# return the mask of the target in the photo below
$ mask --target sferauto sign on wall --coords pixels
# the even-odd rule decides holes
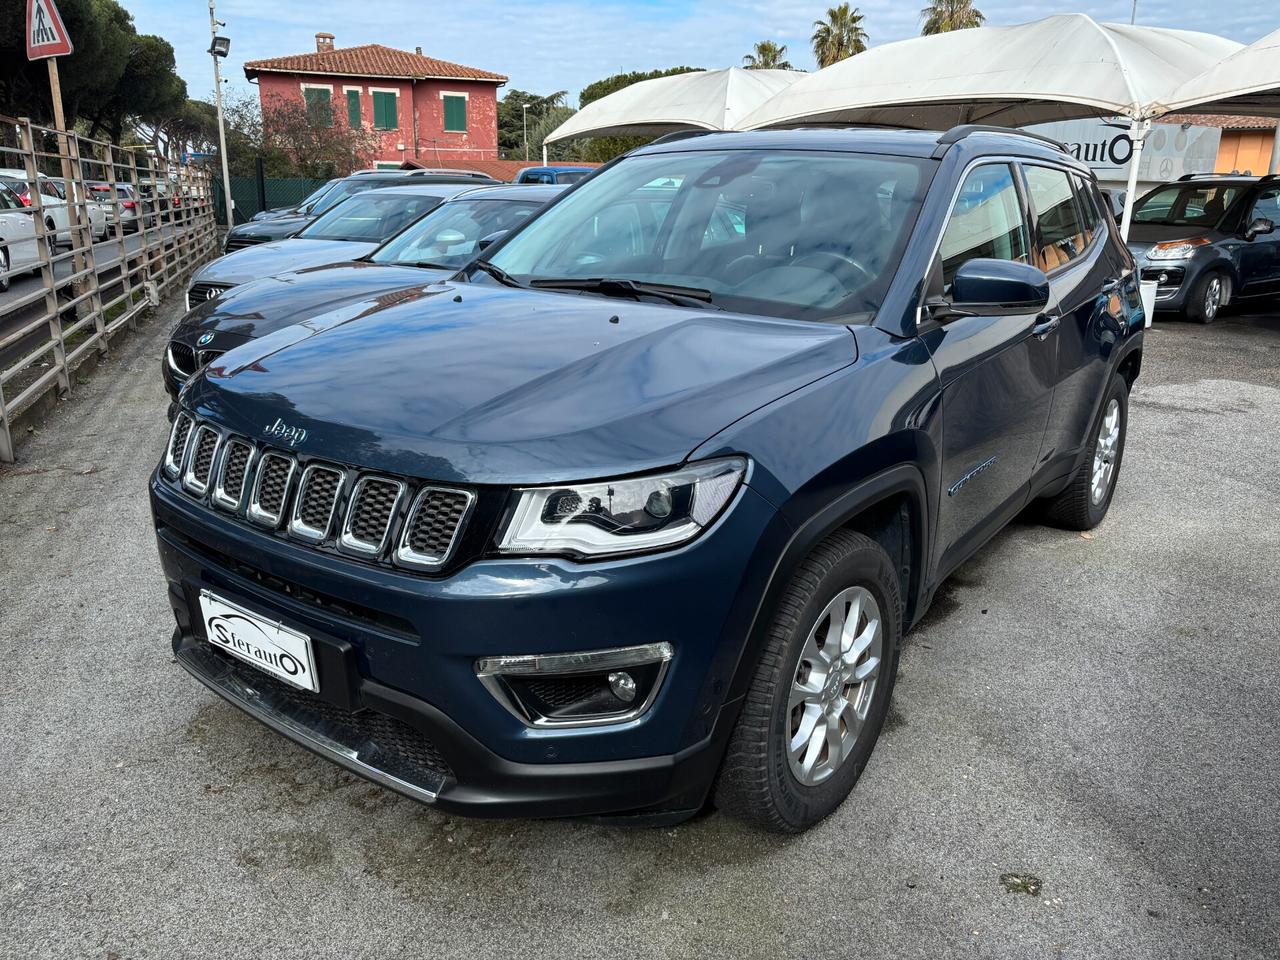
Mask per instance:
[[[1146,140],[1139,166],[1139,180],[1144,182],[1172,180],[1189,173],[1213,172],[1217,156],[1221,132],[1218,128],[1175,124],[1154,124]],[[1100,181],[1124,181],[1127,176],[1127,166],[1134,147],[1128,133],[1128,122],[1099,119],[1083,119],[1038,125],[1028,128],[1062,142],[1073,156],[1089,165]]]

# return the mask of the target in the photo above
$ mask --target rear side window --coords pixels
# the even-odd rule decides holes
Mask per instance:
[[[1033,165],[1024,166],[1031,206],[1037,217],[1039,235],[1036,247],[1035,264],[1047,273],[1065,265],[1080,256],[1088,245],[1088,235],[1076,204],[1069,173],[1060,169]]]
[[[940,248],[945,293],[949,291],[956,272],[963,263],[976,258],[990,258],[1027,263],[1029,247],[1026,220],[1011,168],[1006,164],[986,164],[973,169],[965,178],[946,226]]]
[[[1087,246],[1101,227],[1102,216],[1094,186],[1091,182],[1078,175],[1072,176],[1076,189],[1078,206],[1084,228],[1085,245]]]
[[[1261,218],[1269,220],[1280,226],[1280,188],[1271,188],[1260,193],[1254,204],[1246,225],[1256,219]]]

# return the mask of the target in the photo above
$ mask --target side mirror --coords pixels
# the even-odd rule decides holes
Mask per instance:
[[[466,242],[466,236],[458,230],[445,230],[436,235],[433,242],[438,245],[447,246],[452,246]]]
[[[1275,229],[1275,225],[1273,221],[1265,218],[1256,218],[1249,224],[1244,233],[1245,240],[1252,241],[1256,236],[1272,233]]]
[[[483,250],[502,238],[510,231],[506,230],[500,230],[481,238],[477,243],[477,250]]]
[[[1048,305],[1050,297],[1049,281],[1043,271],[1028,264],[998,259],[976,258],[961,265],[953,278],[949,298],[931,297],[928,302],[931,315],[936,319],[960,316],[1020,315],[1040,312]]]

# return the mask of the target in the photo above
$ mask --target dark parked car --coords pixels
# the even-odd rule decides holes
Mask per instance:
[[[434,174],[397,170],[393,171],[365,171],[337,180],[318,198],[292,215],[287,214],[262,220],[252,220],[229,229],[224,239],[224,252],[231,252],[245,247],[287,238],[297,233],[310,222],[350,196],[368,190],[382,187],[432,183],[449,183],[476,186],[497,181],[473,174]]]
[[[258,222],[288,216],[298,216],[303,214],[327,192],[332,186],[338,182],[338,178],[330,180],[314,190],[299,202],[292,205],[272,208],[259,211],[252,216],[251,222]]]
[[[520,184],[571,184],[576,183],[590,175],[594,171],[594,167],[570,166],[540,166],[521,169],[517,174],[513,182]]]
[[[193,273],[185,295],[187,308],[242,284],[264,277],[315,266],[359,259],[452,196],[474,188],[464,183],[413,183],[392,187],[384,187],[354,195],[337,204],[289,238],[235,250],[203,266]]]
[[[446,279],[458,271],[488,240],[518,225],[566,188],[558,186],[521,187],[504,185],[467,189],[409,225],[381,247],[341,262],[298,263],[291,269],[226,290],[201,280],[189,289],[189,312],[172,332],[162,371],[167,391],[176,399],[179,389],[199,367],[213,361],[232,348],[279,329],[354,302],[376,305],[384,297]],[[350,205],[389,192],[455,189],[460,185],[437,185],[429,187],[388,188],[360,195],[329,212],[304,231],[304,236]],[[223,261],[268,251],[274,244],[227,255]],[[364,253],[368,245],[347,243],[325,248],[350,252],[357,246]]]
[[[1280,296],[1280,176],[1188,175],[1178,181],[1159,186],[1139,199],[1134,207],[1128,244],[1139,264],[1142,279],[1157,281],[1156,312],[1169,311],[1202,323],[1213,322],[1222,308],[1234,300]]]
[[[452,281],[343,305],[233,350],[189,381],[150,492],[181,666],[258,720],[363,776],[444,810],[486,816],[629,815],[670,822],[714,803],[771,830],[800,831],[836,808],[863,771],[886,717],[902,639],[951,572],[1034,500],[1053,523],[1080,530],[1099,524],[1110,506],[1124,448],[1129,388],[1140,371],[1144,319],[1133,264],[1086,168],[1040,138],[965,126],[944,134],[873,129],[777,131],[661,140],[635,151],[565,194],[476,258]]]

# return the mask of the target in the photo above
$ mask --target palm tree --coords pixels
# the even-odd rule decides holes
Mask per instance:
[[[744,56],[743,63],[747,69],[770,69],[789,70],[793,69],[792,65],[785,59],[787,48],[785,44],[781,45],[769,40],[755,43],[753,53]]]
[[[973,28],[981,26],[987,18],[973,4],[973,0],[931,0],[930,4],[920,12],[925,21],[922,30],[922,35],[932,35],[957,30]]]
[[[851,8],[847,1],[827,10],[827,20],[815,20],[814,32],[811,38],[815,57],[819,68],[823,68],[866,50],[868,37],[862,24],[863,15],[858,8]]]

